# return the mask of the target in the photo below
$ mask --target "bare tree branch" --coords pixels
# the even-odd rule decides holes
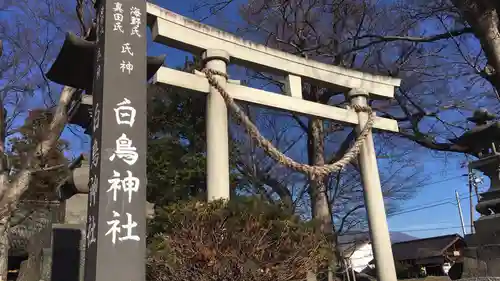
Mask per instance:
[[[368,38],[373,39],[377,39],[379,43],[383,42],[400,41],[404,41],[422,43],[427,43],[455,37],[465,34],[470,34],[474,31],[470,27],[466,27],[458,30],[450,31],[440,34],[424,37],[400,36],[393,36],[371,35],[364,35],[357,38],[358,40]]]

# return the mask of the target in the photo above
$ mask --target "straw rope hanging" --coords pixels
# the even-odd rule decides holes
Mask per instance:
[[[232,114],[241,122],[250,136],[272,159],[285,166],[292,169],[306,174],[313,178],[322,178],[329,174],[340,170],[353,160],[357,158],[364,141],[372,129],[374,121],[374,115],[371,108],[367,106],[354,105],[350,106],[357,112],[366,112],[369,116],[366,124],[361,131],[354,143],[342,157],[334,163],[330,164],[316,166],[299,163],[282,153],[268,140],[262,135],[243,110],[238,106],[230,95],[218,82],[214,76],[218,75],[228,80],[228,75],[222,72],[210,69],[203,69],[203,73],[205,74],[210,85],[214,87],[220,94],[223,98],[226,104],[231,110]]]

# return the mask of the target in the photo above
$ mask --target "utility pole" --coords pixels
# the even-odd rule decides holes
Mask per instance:
[[[465,238],[466,233],[464,221],[461,207],[459,195],[458,191],[455,190],[456,199],[459,213],[460,218],[461,222],[462,232],[463,230],[463,235]]]

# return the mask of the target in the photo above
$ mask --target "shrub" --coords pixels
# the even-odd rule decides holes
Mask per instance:
[[[230,281],[258,281],[287,281],[304,279],[308,271],[326,263],[330,251],[325,237],[313,231],[312,222],[303,222],[298,217],[287,215],[280,207],[257,200],[246,198],[225,203],[218,201],[210,203],[194,202],[183,202],[158,210],[155,218],[150,224],[149,229],[151,234],[148,240],[150,253],[147,268],[149,281]]]

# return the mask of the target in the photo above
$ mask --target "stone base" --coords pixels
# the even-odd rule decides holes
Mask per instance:
[[[500,277],[500,215],[483,216],[474,223],[476,234],[466,235],[465,240],[467,244],[467,248],[464,251],[464,258],[462,278],[487,277]]]
[[[52,259],[51,281],[83,281],[83,269],[85,249],[85,225],[64,224],[53,225],[53,236]]]
[[[477,247],[471,247],[467,248],[464,252],[464,258],[463,271],[462,278],[485,277],[490,276],[500,277],[500,244],[494,244],[492,245],[485,245]]]
[[[474,236],[476,236],[477,243],[484,244],[484,243],[491,244],[500,244],[500,214],[494,214],[496,215],[482,216],[476,221],[474,223],[475,232]]]

